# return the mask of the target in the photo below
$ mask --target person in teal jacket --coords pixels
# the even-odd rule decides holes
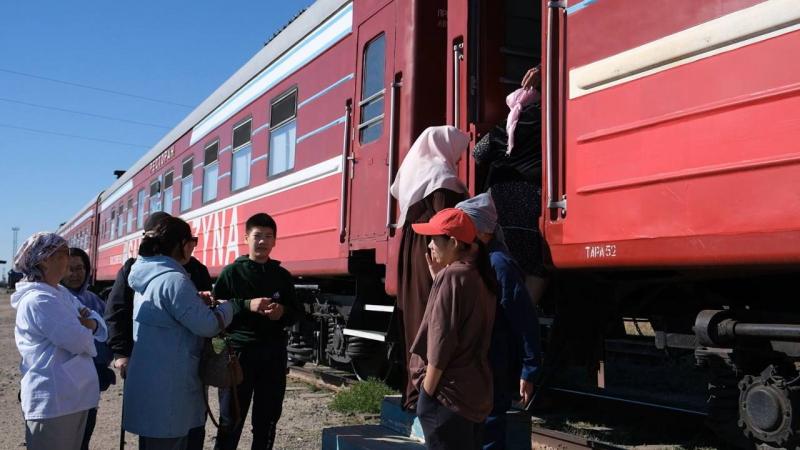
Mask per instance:
[[[123,422],[125,430],[140,436],[140,450],[165,449],[186,449],[188,430],[202,425],[205,420],[204,390],[199,375],[199,363],[204,337],[212,337],[219,333],[220,327],[217,315],[228,325],[237,309],[235,303],[222,301],[214,310],[206,305],[182,265],[188,261],[197,242],[188,224],[179,218],[170,217],[162,220],[153,230],[146,232],[139,249],[139,257],[132,267],[128,280],[134,292],[134,345],[128,366],[124,391]]]

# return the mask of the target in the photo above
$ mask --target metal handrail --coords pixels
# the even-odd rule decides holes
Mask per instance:
[[[387,229],[390,230],[396,226],[392,221],[392,196],[390,191],[394,180],[394,162],[396,150],[395,138],[396,120],[395,112],[397,91],[402,87],[402,82],[394,82],[391,84],[390,105],[389,138],[388,165],[388,171],[387,178],[388,182],[387,193],[387,201],[386,224]]]
[[[553,25],[553,17],[556,9],[563,8],[565,2],[551,1],[548,5],[547,31],[546,48],[547,55],[545,101],[546,106],[547,124],[545,133],[546,145],[546,165],[547,187],[547,209],[562,209],[564,215],[566,212],[566,199],[562,197],[561,201],[554,201],[553,195],[555,188],[554,177],[553,156],[556,149],[554,148],[552,136],[553,112],[554,108],[551,65],[553,60],[553,47],[552,43]]]
[[[345,242],[347,232],[346,227],[347,199],[347,183],[349,176],[350,150],[350,139],[349,139],[351,123],[351,103],[348,99],[345,106],[345,119],[343,137],[342,164],[342,175],[340,199],[341,203],[340,213],[339,234],[340,242]]]
[[[358,129],[359,131],[382,120],[384,118],[384,114],[383,113],[379,115],[362,123],[358,125]]]
[[[366,104],[371,102],[377,98],[384,95],[386,90],[385,88],[380,90],[359,102],[359,107],[363,106]]]
[[[464,46],[463,42],[453,45],[453,61],[454,65],[453,70],[454,77],[453,84],[453,109],[454,107],[453,116],[453,126],[458,127],[460,120],[460,91],[461,84],[460,63],[464,58],[463,50]]]

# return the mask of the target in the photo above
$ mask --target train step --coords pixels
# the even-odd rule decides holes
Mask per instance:
[[[349,328],[345,328],[343,331],[343,335],[357,337],[383,342],[385,342],[388,333],[379,331],[359,329]]]
[[[364,310],[366,311],[383,312],[390,313],[394,312],[395,307],[392,305],[364,304]]]

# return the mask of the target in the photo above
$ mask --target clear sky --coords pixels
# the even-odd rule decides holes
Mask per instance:
[[[12,226],[20,227],[19,243],[36,231],[53,231],[114,181],[113,171],[129,167],[263,46],[266,40],[313,0],[268,0],[237,2],[202,0],[144,0],[128,2],[101,0],[34,0],[30,1],[3,1],[0,5],[0,196],[0,260],[7,260],[2,272],[9,270],[12,258]],[[40,77],[160,100],[166,104],[45,80]],[[104,117],[84,115],[63,110],[75,111]]]

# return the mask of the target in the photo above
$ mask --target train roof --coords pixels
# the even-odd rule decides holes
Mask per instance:
[[[97,201],[97,196],[95,195],[86,205],[78,210],[78,212],[62,225],[58,229],[56,233],[60,235],[69,231],[76,224],[84,221],[83,215],[87,212],[88,209],[92,208],[92,213],[94,208]]]
[[[270,40],[261,50],[239,69],[175,127],[170,131],[155,145],[117,180],[101,194],[100,201],[104,202],[133,179],[137,173],[184,135],[233,95],[241,87],[260,73],[264,68],[277,59],[329,17],[335,13],[345,5],[349,4],[352,0],[318,0],[297,18],[289,23],[279,34]]]

